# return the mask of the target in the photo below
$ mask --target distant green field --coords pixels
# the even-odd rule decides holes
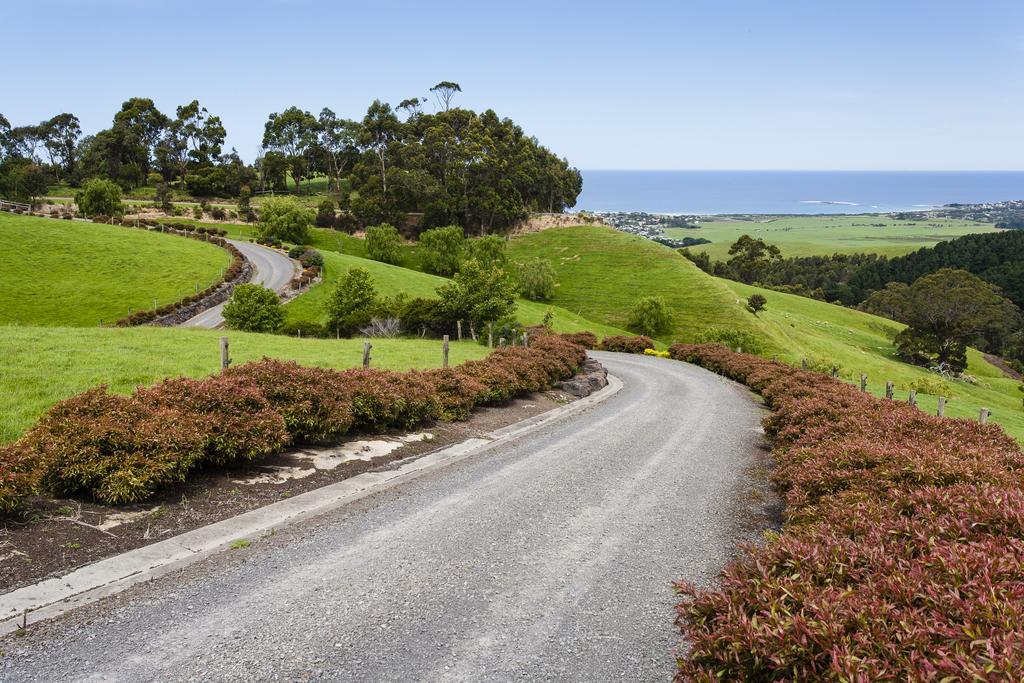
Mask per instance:
[[[691,251],[706,252],[714,259],[723,260],[728,258],[728,248],[741,235],[748,234],[776,245],[782,250],[783,256],[799,256],[862,252],[889,255],[899,255],[967,234],[996,231],[991,224],[939,218],[916,222],[892,220],[885,215],[867,215],[838,216],[753,217],[749,220],[718,219],[701,223],[701,227],[696,229],[675,228],[665,229],[665,235],[672,238],[699,237],[711,240],[711,244],[705,244],[691,247]]]
[[[437,287],[448,281],[444,278],[355,256],[324,250],[325,268],[324,281],[285,305],[288,321],[303,321],[326,322],[325,303],[335,283],[348,270],[354,267],[360,267],[369,271],[373,277],[378,293],[387,296],[404,293],[411,297],[433,297]],[[623,330],[605,324],[597,323],[559,307],[520,299],[517,304],[516,316],[523,324],[532,325],[541,323],[546,313],[550,310],[553,316],[553,326],[557,331],[566,332],[589,330],[601,336],[622,334]]]
[[[159,379],[175,376],[203,377],[219,370],[219,339],[223,335],[229,336],[231,356],[236,364],[268,356],[293,360],[306,365],[341,368],[360,365],[364,339],[342,340],[296,339],[283,336],[177,328],[151,328],[108,329],[0,326],[0,348],[5,360],[0,366],[0,444],[12,441],[27,428],[53,403],[104,383],[114,392],[129,393],[138,385],[148,385]],[[437,367],[441,364],[441,342],[437,340],[378,339],[373,341],[372,366],[393,369]],[[484,356],[488,350],[478,343],[452,343],[449,360],[454,364]]]
[[[230,261],[228,253],[217,246],[176,236],[116,226],[15,215],[0,212],[0,241],[5,246],[0,255],[0,324],[79,326],[98,326],[101,321],[109,323],[128,314],[128,309],[139,310],[176,301],[218,280]]]
[[[553,303],[590,319],[619,328],[626,326],[630,309],[637,299],[645,295],[662,295],[675,312],[675,326],[661,337],[662,341],[690,340],[707,327],[720,327],[756,331],[757,322],[753,315],[735,304],[736,297],[723,283],[707,276],[675,251],[649,240],[607,228],[590,226],[554,229],[515,238],[510,242],[509,253],[513,261],[524,262],[536,257],[548,260],[556,270],[558,285]]]

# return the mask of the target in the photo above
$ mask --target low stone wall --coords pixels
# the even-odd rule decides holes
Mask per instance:
[[[580,372],[572,378],[558,383],[558,388],[572,395],[580,398],[588,396],[592,393],[608,385],[606,368],[596,360],[588,358]]]
[[[252,263],[243,256],[243,265],[241,274],[231,282],[225,282],[219,285],[214,292],[191,304],[181,307],[170,313],[146,324],[155,326],[177,326],[187,321],[206,310],[226,301],[230,298],[234,288],[240,284],[245,284],[251,281],[255,273]]]

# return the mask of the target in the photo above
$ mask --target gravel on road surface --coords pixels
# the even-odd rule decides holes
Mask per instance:
[[[113,680],[670,680],[679,644],[671,582],[682,578],[708,586],[742,543],[757,540],[778,514],[764,475],[768,458],[759,424],[763,408],[746,389],[699,368],[662,358],[596,353],[597,357],[626,385],[619,393],[589,410],[355,504],[220,555],[184,571],[132,589],[1,642],[0,679],[16,681]]]
[[[252,283],[262,285],[277,292],[283,290],[290,282],[294,275],[294,265],[291,259],[278,252],[247,241],[229,239],[228,242],[238,248],[253,265],[255,272]],[[206,310],[181,324],[181,326],[214,329],[220,326],[224,321],[222,313],[225,304],[221,303]]]

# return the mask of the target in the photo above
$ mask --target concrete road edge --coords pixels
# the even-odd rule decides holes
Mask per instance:
[[[620,390],[624,384],[616,377],[608,374],[608,385],[587,397],[491,432],[482,437],[468,439],[434,452],[399,463],[397,467],[364,473],[194,530],[81,567],[63,576],[46,580],[0,595],[0,635],[14,632],[22,626],[57,617],[74,609],[185,567],[229,547],[237,541],[251,540],[288,525],[326,513],[364,497],[406,482],[433,470],[444,467],[531,433],[555,421],[567,418],[609,398]]]

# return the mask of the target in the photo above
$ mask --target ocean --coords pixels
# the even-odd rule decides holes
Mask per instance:
[[[1024,198],[1024,171],[938,171],[932,172],[902,171],[627,171],[593,170],[583,172],[583,190],[574,209],[604,212],[642,212],[676,214],[821,214],[913,211],[953,203],[985,203]]]

